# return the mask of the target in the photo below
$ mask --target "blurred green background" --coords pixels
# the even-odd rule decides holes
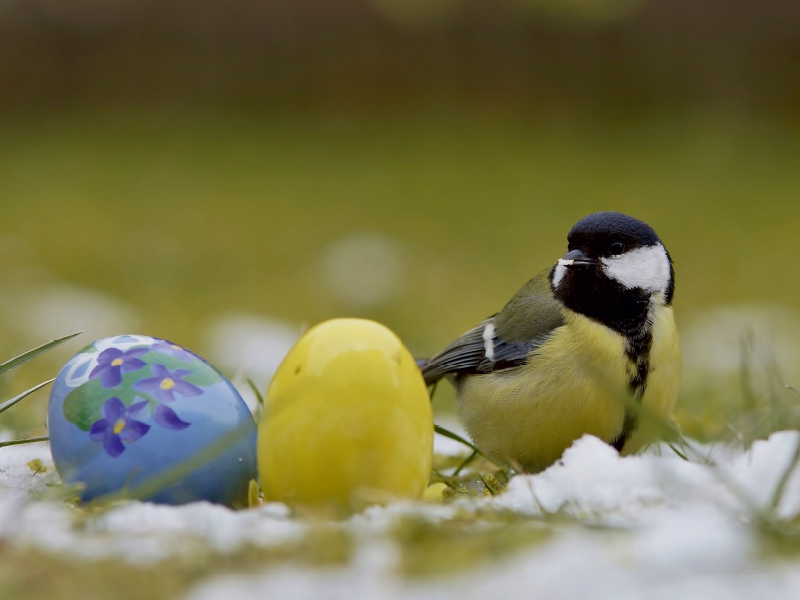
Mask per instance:
[[[800,4],[790,0],[248,0],[232,3],[210,0],[0,0],[0,350],[6,357],[58,336],[85,328],[81,341],[34,362],[3,380],[5,397],[53,375],[70,354],[99,336],[134,332],[169,338],[209,358],[232,377],[252,376],[264,387],[280,358],[304,327],[335,316],[376,318],[396,331],[414,353],[426,357],[500,307],[526,280],[564,254],[566,232],[580,217],[600,209],[627,212],[654,225],[676,262],[676,310],[686,349],[686,379],[676,417],[688,433],[705,439],[728,435],[735,407],[757,402],[784,411],[769,427],[794,426],[798,415],[782,384],[800,384],[800,273],[796,256],[800,211]],[[0,426],[19,434],[44,433],[45,392],[1,418]],[[443,388],[435,404],[440,411],[452,409],[452,392]]]

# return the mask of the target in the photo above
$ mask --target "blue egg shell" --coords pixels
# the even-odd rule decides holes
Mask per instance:
[[[79,484],[82,501],[88,501],[103,496],[119,496],[172,504],[203,500],[234,506],[246,506],[249,482],[256,477],[256,426],[247,406],[230,382],[213,367],[191,352],[166,340],[138,335],[122,335],[98,340],[72,357],[60,371],[52,389],[48,411],[48,425],[52,455],[56,468],[65,484]]]

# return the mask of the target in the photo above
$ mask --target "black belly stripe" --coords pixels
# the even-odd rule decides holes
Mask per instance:
[[[619,436],[610,444],[620,452],[627,440],[637,427],[639,419],[639,407],[646,388],[650,364],[650,351],[652,347],[652,328],[648,325],[634,335],[626,336],[626,356],[637,369],[629,381],[629,386],[633,394],[635,406],[626,408],[622,431]]]
[[[626,355],[636,368],[636,372],[630,379],[629,384],[637,399],[640,400],[645,390],[649,371],[650,353],[652,346],[652,328],[648,325],[638,335],[626,337]]]
[[[639,288],[630,289],[604,275],[599,265],[590,270],[569,271],[554,292],[554,296],[569,308],[594,320],[621,334],[626,341],[626,355],[636,369],[628,384],[633,392],[634,402],[639,403],[645,391],[650,363],[649,358],[652,344],[651,293]],[[626,411],[622,431],[610,444],[620,451],[638,424],[639,406],[634,406]]]

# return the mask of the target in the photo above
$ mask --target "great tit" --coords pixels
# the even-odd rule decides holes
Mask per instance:
[[[495,460],[531,474],[542,470],[558,460],[574,440],[588,433],[605,440],[624,455],[634,453],[656,438],[664,421],[669,419],[676,399],[681,370],[681,346],[673,315],[674,273],[671,257],[653,229],[640,220],[615,212],[597,212],[578,221],[568,233],[568,253],[553,266],[530,280],[499,312],[465,333],[434,357],[420,364],[428,386],[447,376],[456,387],[459,417],[479,449]]]

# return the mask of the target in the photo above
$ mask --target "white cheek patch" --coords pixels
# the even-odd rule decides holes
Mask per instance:
[[[615,280],[628,289],[639,288],[651,292],[666,291],[670,282],[670,268],[669,261],[665,248],[660,244],[635,249],[616,257],[605,257],[601,259],[605,273],[610,278]]]
[[[553,288],[557,288],[563,279],[567,271],[567,267],[563,264],[561,259],[559,262],[555,268],[552,279]]]

